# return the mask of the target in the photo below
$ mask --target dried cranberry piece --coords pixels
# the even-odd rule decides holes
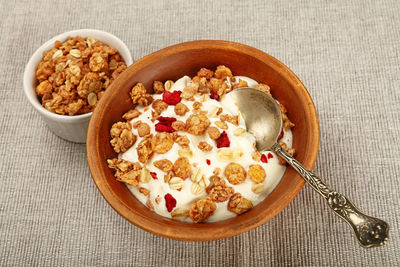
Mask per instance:
[[[210,98],[212,99],[219,100],[219,95],[215,92],[213,93],[211,93]]]
[[[160,116],[156,119],[163,124],[167,125],[171,125],[172,123],[176,121],[176,118],[172,117],[166,117]]]
[[[227,131],[223,131],[218,139],[216,140],[217,144],[217,148],[225,147],[229,147],[230,145],[230,141],[226,132]]]
[[[163,101],[169,105],[175,105],[181,102],[181,91],[175,91],[171,92],[167,91],[164,91],[163,96]]]
[[[267,159],[268,158],[269,159],[273,158],[273,154],[272,153],[268,153]]]
[[[176,121],[176,118],[170,117],[166,117],[160,116],[156,119],[160,122],[155,125],[155,130],[159,132],[166,132],[171,133],[175,131],[171,126],[174,121]]]
[[[268,160],[266,155],[264,154],[262,154],[261,159],[262,162],[267,163],[268,163]]]
[[[172,211],[175,206],[176,208],[176,200],[171,194],[167,193],[164,197],[165,201],[166,201],[166,205],[168,212],[171,212]]]
[[[155,130],[158,132],[166,132],[171,133],[175,131],[171,126],[166,125],[159,123],[158,122],[155,126]]]
[[[210,163],[212,162],[208,159],[206,159],[207,166],[208,165],[212,164]]]
[[[151,175],[153,179],[157,180],[158,178],[156,173],[154,172],[150,172],[150,176]]]
[[[284,134],[283,130],[282,130],[278,139],[282,139]]]

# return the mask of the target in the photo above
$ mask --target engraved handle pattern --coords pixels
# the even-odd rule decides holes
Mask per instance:
[[[299,173],[313,189],[326,199],[329,206],[336,214],[347,222],[352,228],[361,246],[368,248],[371,247],[384,245],[388,239],[388,235],[389,227],[387,223],[377,218],[366,215],[353,205],[353,203],[344,196],[328,187],[320,178],[310,171],[308,170],[300,163],[286,152],[277,142],[272,148],[272,149]]]

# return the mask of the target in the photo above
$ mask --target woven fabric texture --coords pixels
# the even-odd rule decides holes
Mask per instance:
[[[366,0],[330,1],[250,1],[103,1],[12,1],[0,0],[0,175],[0,265],[5,266],[134,266],[400,266],[400,224],[400,148],[399,141],[400,121],[400,1]],[[64,141],[50,132],[40,117],[28,103],[22,91],[22,77],[25,65],[32,54],[40,45],[57,34],[79,28],[95,28],[115,34],[127,44],[135,60],[164,47],[185,41],[203,39],[221,39],[243,43],[265,51],[288,65],[304,83],[314,100],[319,116],[321,132],[320,150],[315,170],[326,182],[347,196],[366,213],[383,218],[391,225],[390,241],[383,247],[365,250],[359,246],[350,229],[344,222],[330,212],[322,199],[306,186],[289,206],[269,222],[251,231],[235,237],[217,241],[195,243],[175,241],[155,236],[132,225],[117,214],[104,200],[92,181],[87,164],[85,146]]]

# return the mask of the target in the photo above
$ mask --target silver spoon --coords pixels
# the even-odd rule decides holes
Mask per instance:
[[[306,168],[300,163],[286,152],[277,142],[282,129],[282,114],[278,104],[271,96],[262,91],[252,88],[247,87],[235,89],[228,94],[239,108],[244,119],[248,131],[254,135],[256,139],[256,146],[259,151],[270,150],[274,151],[299,173],[313,189],[326,199],[329,206],[336,214],[347,222],[352,228],[360,244],[365,248],[384,245],[388,238],[389,227],[387,223],[377,218],[366,215],[356,208],[346,197],[330,188],[317,176]]]

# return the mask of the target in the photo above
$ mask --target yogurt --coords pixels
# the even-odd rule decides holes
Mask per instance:
[[[215,113],[221,107],[224,114],[235,116],[239,115],[239,121],[238,125],[227,122],[228,127],[225,131],[230,141],[230,147],[217,148],[215,140],[211,139],[207,133],[200,136],[179,132],[180,135],[186,135],[190,141],[189,148],[192,152],[192,157],[188,158],[191,165],[192,176],[199,173],[205,177],[205,186],[209,183],[208,178],[212,176],[217,168],[221,169],[220,177],[224,177],[224,169],[232,162],[238,163],[247,171],[250,165],[259,164],[265,171],[266,177],[262,183],[258,184],[257,194],[254,190],[255,183],[248,177],[242,183],[234,185],[225,179],[227,186],[233,187],[234,193],[238,192],[245,198],[251,201],[254,207],[266,198],[279,182],[286,169],[286,165],[280,165],[277,155],[271,151],[260,152],[268,157],[268,163],[254,160],[252,156],[255,151],[254,145],[255,137],[246,131],[246,126],[238,108],[227,93],[219,101],[203,96],[195,95],[194,99],[202,104],[201,110],[207,111],[207,116],[211,123],[210,126],[217,127],[216,122],[221,120]],[[172,189],[168,183],[164,182],[164,172],[153,165],[155,161],[167,159],[174,163],[179,157],[178,151],[183,148],[174,141],[172,148],[164,154],[155,153],[143,166],[156,175],[159,179],[151,179],[146,183],[141,183],[137,186],[127,185],[129,189],[136,198],[145,205],[150,202],[156,213],[162,216],[171,218],[174,211],[187,212],[199,200],[209,197],[204,189],[200,194],[193,194],[193,179],[188,178],[183,181],[183,185],[180,190]],[[238,215],[228,210],[228,200],[223,202],[216,202],[216,211],[204,222],[214,222],[228,219]],[[130,122],[132,126],[137,120],[149,125],[151,134],[157,134],[152,119],[152,109],[148,107],[139,106],[135,108],[142,113]],[[162,112],[161,116],[172,117],[184,122],[193,113],[192,108],[194,101],[182,99],[181,102],[191,109],[181,117],[176,114],[173,105],[169,105],[167,109]],[[132,162],[138,162],[137,146],[143,138],[138,136],[137,130],[132,127],[132,131],[138,138],[133,146],[125,152],[119,154],[119,158]],[[193,82],[190,77],[184,76],[175,82],[170,91],[181,91]],[[176,200],[176,206],[171,213],[167,209],[164,195],[171,194]],[[292,147],[292,133],[290,129],[285,131],[281,141],[285,142],[288,147]],[[240,79],[247,82],[249,88],[259,83],[248,77],[240,76],[235,76],[237,82]],[[197,147],[202,140],[212,145],[211,151],[203,151]],[[189,216],[175,217],[173,218],[181,221],[192,222]],[[139,188],[144,188],[150,191],[149,195],[145,195],[140,192]],[[153,94],[154,100],[162,98],[162,94]],[[235,85],[227,79],[226,83],[230,86]],[[229,153],[233,154],[233,160],[230,160]],[[238,135],[238,131],[243,133]],[[223,156],[227,153],[228,157]]]

